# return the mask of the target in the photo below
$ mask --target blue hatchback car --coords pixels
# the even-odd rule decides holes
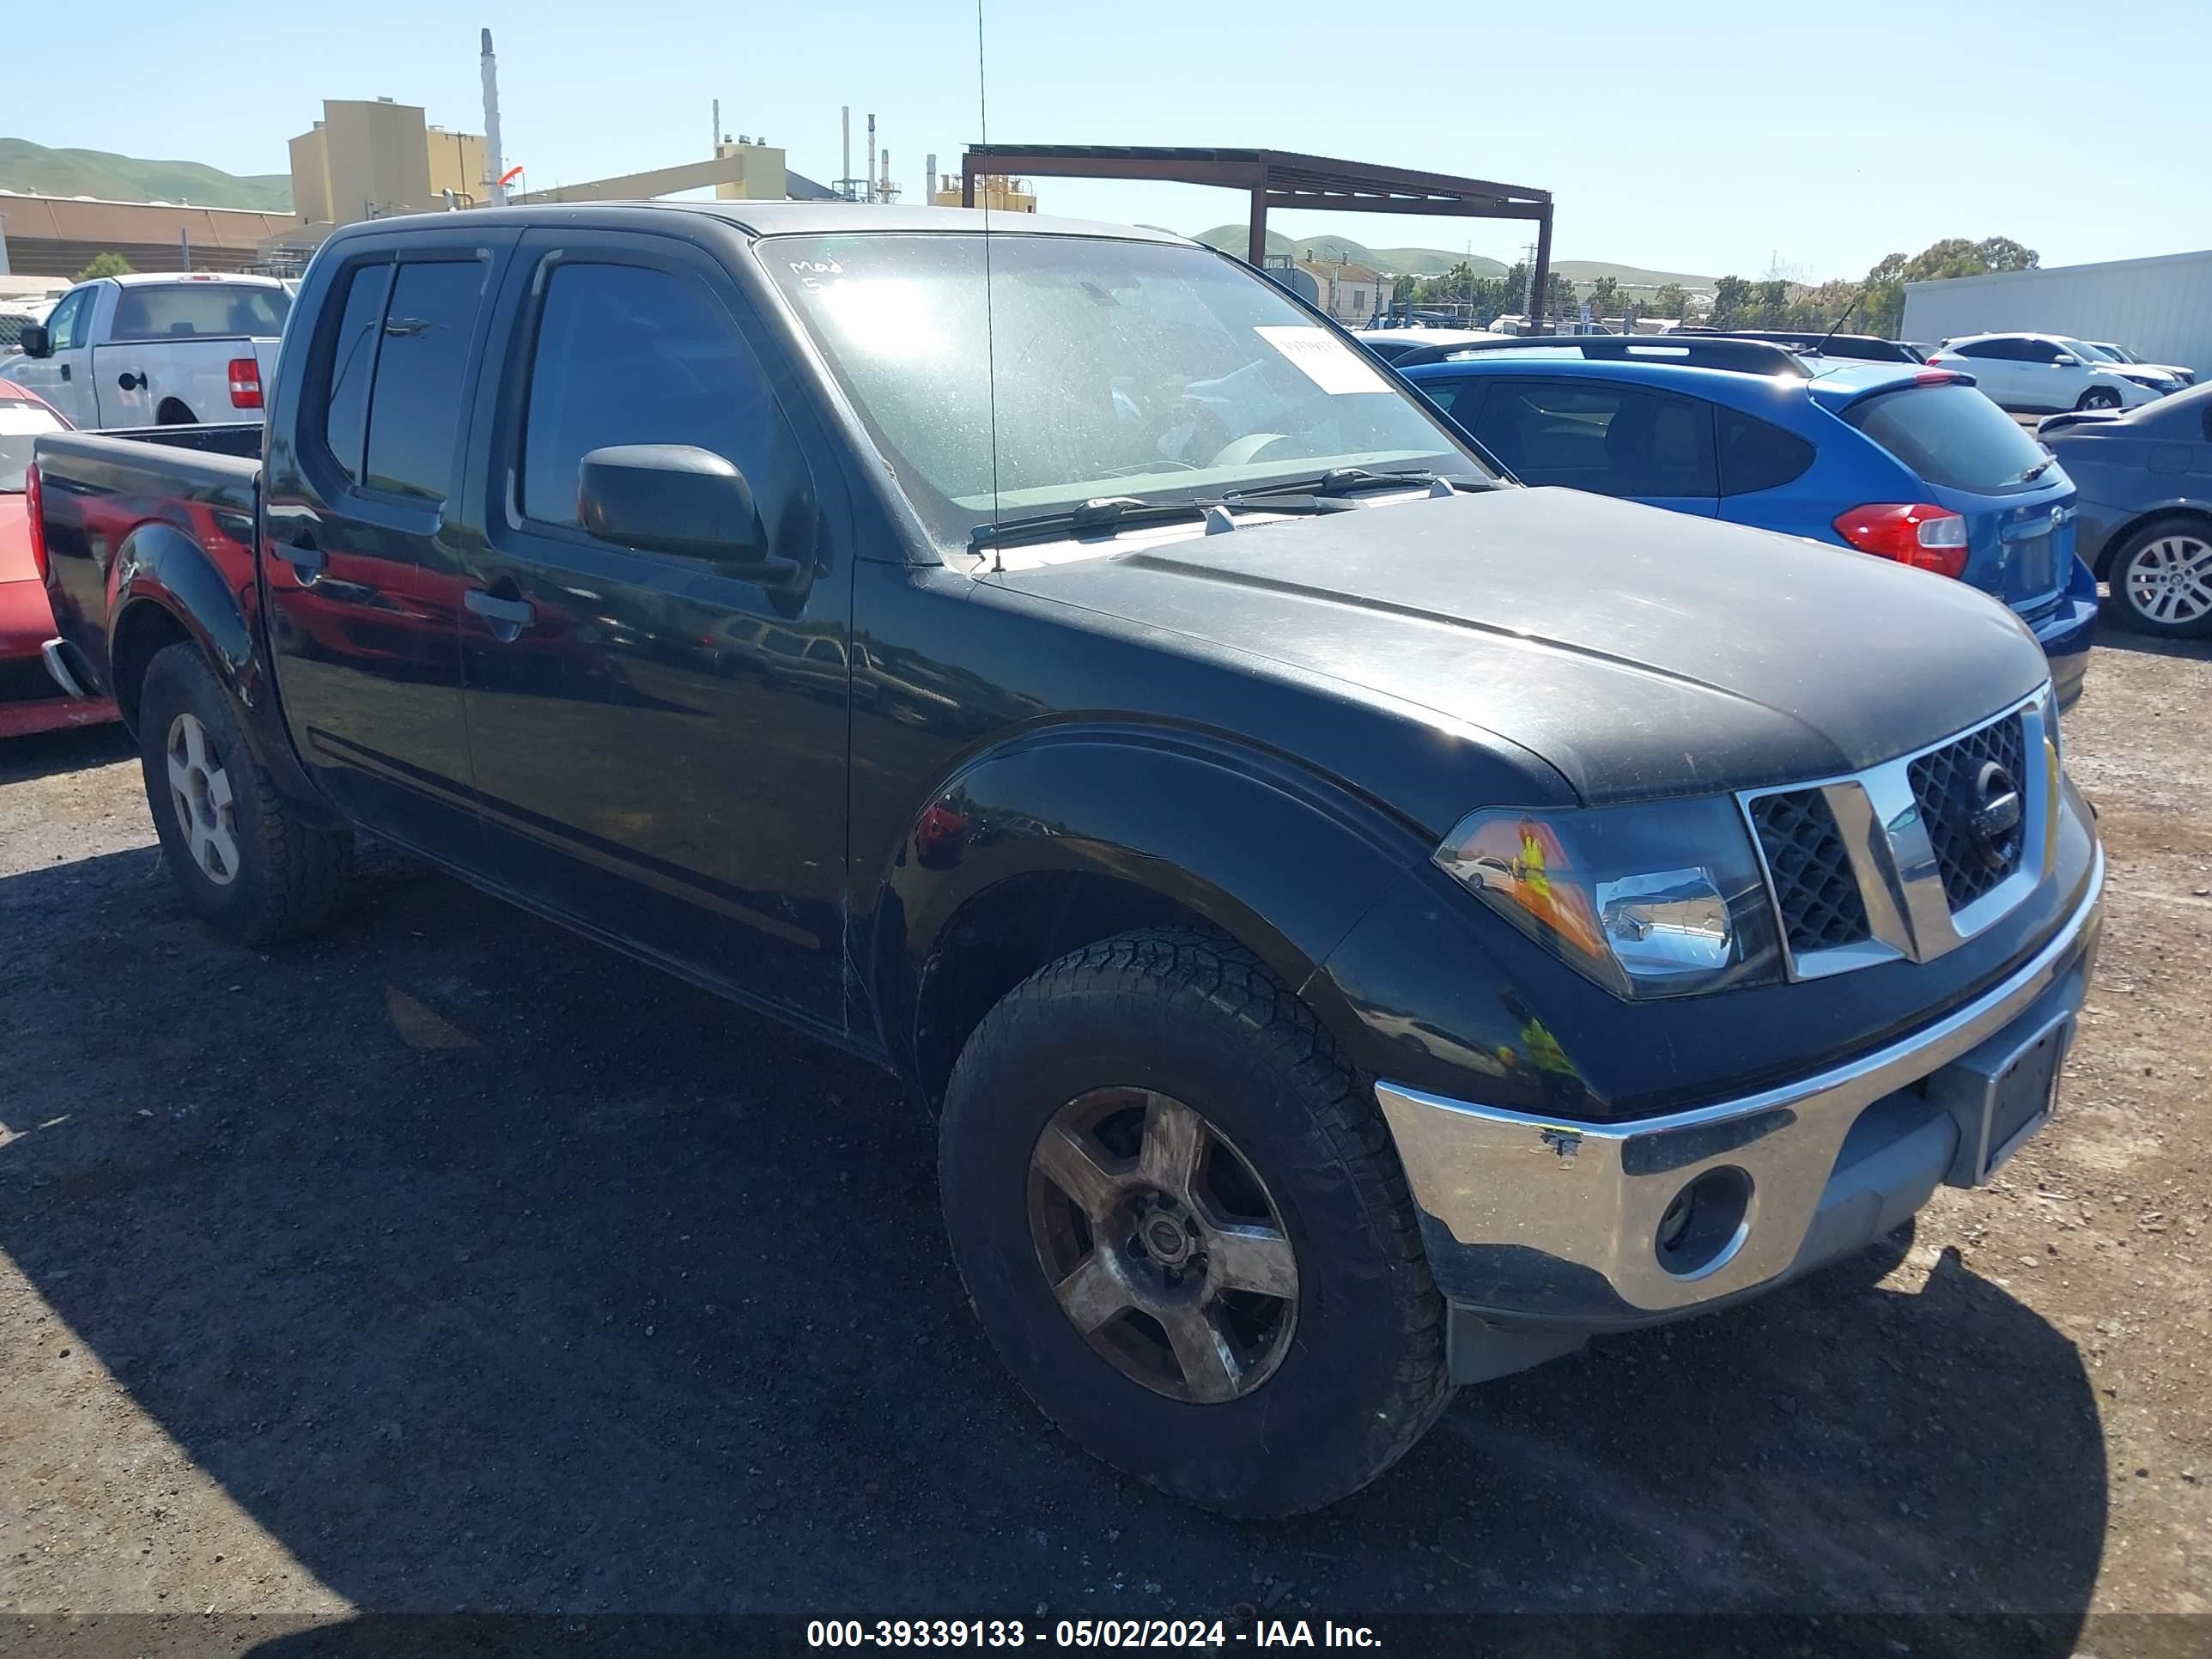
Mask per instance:
[[[2044,646],[2062,707],[2079,697],[2097,614],[2096,580],[2075,555],[2075,487],[2057,462],[1962,374],[1941,368],[1811,357],[1750,342],[1602,337],[1437,349],[1400,362],[1401,372],[1522,483],[1582,489],[1854,548],[1966,581],[2011,605]],[[1877,622],[1839,618],[1839,628]]]

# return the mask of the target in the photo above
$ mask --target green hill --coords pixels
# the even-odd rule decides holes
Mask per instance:
[[[292,211],[289,174],[236,176],[191,161],[144,160],[89,149],[52,149],[21,139],[0,138],[0,187],[19,191],[134,202],[161,201],[282,213]]]
[[[1313,256],[1366,264],[1394,275],[1423,276],[1441,275],[1465,261],[1478,276],[1503,276],[1509,267],[1498,260],[1431,247],[1372,248],[1352,239],[1335,234],[1295,238],[1271,230],[1267,239],[1270,255]],[[1583,287],[1607,275],[1626,288],[1657,287],[1674,282],[1687,288],[1711,288],[1713,278],[1692,274],[1657,270],[1602,260],[1558,260],[1554,269]],[[1243,258],[1249,234],[1243,226],[1224,225],[1196,233],[1194,239]]]
[[[1503,276],[1508,267],[1493,259],[1427,247],[1372,248],[1355,240],[1338,234],[1295,238],[1271,230],[1267,236],[1269,255],[1316,258],[1366,264],[1382,271],[1399,275],[1432,276],[1449,271],[1464,261],[1471,265],[1477,276]],[[1249,233],[1244,226],[1225,225],[1196,233],[1194,239],[1242,258],[1245,257]]]

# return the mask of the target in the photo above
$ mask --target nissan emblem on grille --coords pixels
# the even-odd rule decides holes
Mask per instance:
[[[1979,804],[1968,819],[1969,832],[1990,869],[2001,872],[2009,869],[2019,855],[2019,837],[2022,819],[2021,802],[2011,775],[2000,764],[1991,761],[1982,765],[1977,776],[1976,791]]]

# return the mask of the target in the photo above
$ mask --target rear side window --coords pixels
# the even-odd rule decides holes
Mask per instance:
[[[1492,385],[1474,434],[1527,484],[1570,487],[1619,496],[1702,498],[1717,495],[1711,405],[1698,400],[1596,382],[1505,382]]]
[[[2038,442],[1978,388],[1954,384],[1904,387],[1863,399],[1844,409],[1841,416],[1927,483],[1941,487],[1990,494],[2022,487],[2029,473],[2047,459]]]
[[[365,482],[369,488],[434,501],[444,500],[454,463],[460,398],[487,268],[478,260],[402,264],[397,267],[377,354],[367,435]]]
[[[1470,426],[1479,414],[1482,401],[1483,382],[1476,378],[1456,380],[1424,379],[1416,383],[1423,395],[1438,409],[1450,416],[1462,426]]]
[[[166,286],[134,284],[122,289],[112,333],[117,342],[209,337],[279,337],[290,307],[290,295],[282,289],[219,283],[200,283]]]
[[[1812,444],[1765,421],[1735,410],[1723,409],[1719,411],[1719,471],[1721,495],[1733,496],[1777,488],[1794,481],[1811,465],[1815,453]]]
[[[370,396],[392,269],[387,263],[357,267],[349,276],[338,328],[331,349],[325,441],[331,455],[352,482],[361,483]]]
[[[702,447],[733,463],[746,475],[764,509],[798,465],[796,449],[759,366],[732,322],[702,287],[673,271],[649,266],[575,261],[554,266],[546,290],[534,350],[524,430],[520,499],[525,517],[550,525],[575,526],[580,463],[595,447],[631,444],[672,444]]]

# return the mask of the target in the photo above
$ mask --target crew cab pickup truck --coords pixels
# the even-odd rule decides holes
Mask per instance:
[[[81,430],[239,420],[240,410],[262,410],[262,385],[272,369],[292,295],[276,279],[242,275],[137,274],[94,279],[70,289],[45,319],[20,331],[21,356],[8,360],[6,377],[37,392]]]
[[[720,203],[494,209],[346,228],[307,274],[264,428],[52,436],[35,451],[40,554],[72,675],[115,696],[139,742],[153,821],[185,902],[229,939],[266,946],[336,919],[356,832],[398,844],[495,894],[880,1063],[937,1115],[951,1252],[986,1331],[1026,1392],[1085,1448],[1161,1486],[1225,1513],[1288,1514],[1351,1493],[1413,1446],[1455,1386],[1774,1288],[1902,1224],[1942,1183],[1976,1185],[2049,1115],[2098,939],[2104,864],[2091,811],[2069,780],[2046,665],[2030,633],[1988,596],[1898,563],[1502,477],[1339,329],[1243,264],[1164,234],[931,209]]]

